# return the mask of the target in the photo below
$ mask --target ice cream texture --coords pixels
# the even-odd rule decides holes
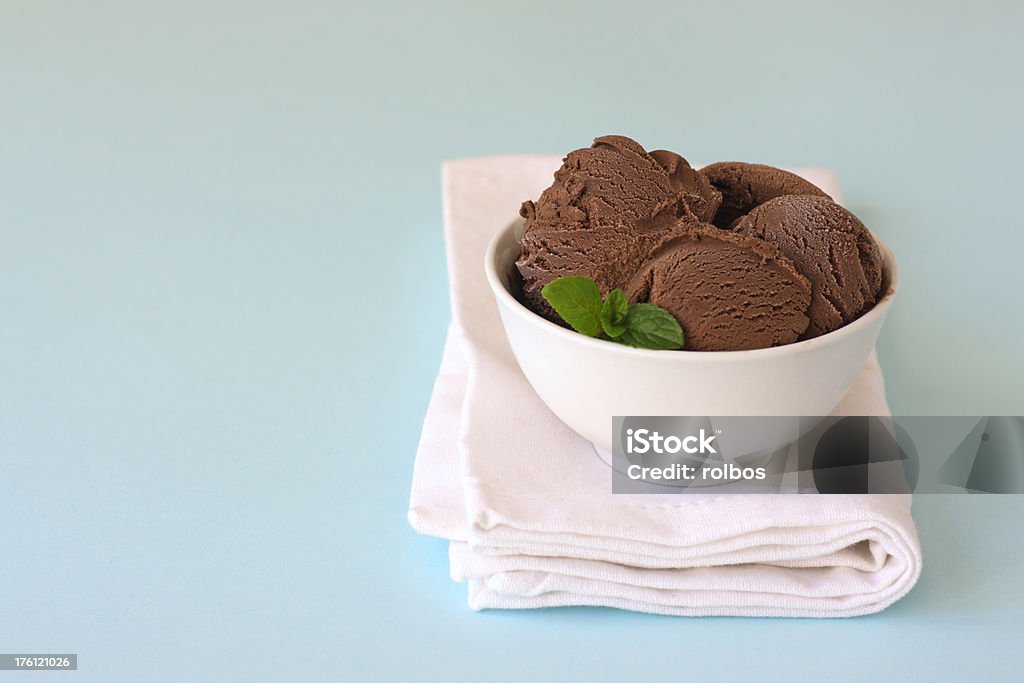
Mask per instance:
[[[696,170],[680,155],[662,149],[648,153],[636,141],[623,136],[598,137],[590,147],[568,153],[551,184],[536,201],[524,201],[520,211],[525,223],[517,266],[524,305],[552,321],[562,322],[540,292],[546,284],[569,274],[594,279],[603,296],[615,288],[624,289],[630,301],[652,303],[674,314],[684,331],[686,351],[732,351],[778,346],[828,333],[856,319],[877,302],[882,285],[881,256],[873,238],[860,221],[811,183],[787,171],[759,164],[726,161]]]
[[[623,288],[659,242],[679,229],[681,224],[713,213],[720,201],[720,194],[681,157],[670,152],[647,153],[636,141],[620,136],[604,136],[596,139],[592,147],[570,152],[555,175],[553,184],[543,192],[538,200],[523,202],[520,213],[526,220],[518,264],[524,298],[531,308],[554,321],[558,317],[539,293],[544,285],[564,275],[581,275],[594,279],[603,295],[615,288]]]
[[[808,326],[808,307],[811,301],[811,288],[808,279],[799,273],[779,249],[765,241],[718,229],[706,224],[694,224],[689,230],[664,241],[653,252],[625,291],[632,301],[643,300],[665,309],[676,317],[683,329],[686,348],[693,351],[744,350],[774,346],[795,342]]]
[[[882,284],[882,261],[877,245],[865,226],[850,212],[825,197],[805,195],[788,195],[778,197],[760,205],[739,221],[735,228],[736,233],[760,239],[778,248],[811,281],[812,295],[808,312],[809,324],[801,338],[811,338],[835,330],[860,316],[875,304]]]

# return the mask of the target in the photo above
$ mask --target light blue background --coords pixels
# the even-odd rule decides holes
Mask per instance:
[[[439,198],[439,163],[443,158],[511,152],[563,153],[607,132],[630,134],[646,146],[675,148],[696,162],[730,159],[831,167],[839,174],[848,204],[891,245],[903,265],[903,287],[879,345],[894,410],[905,413],[1024,414],[1021,160],[1024,156],[1020,4],[903,2],[740,4],[710,2],[435,2],[411,3],[31,2],[0,2],[0,652],[79,652],[79,673],[38,675],[32,680],[741,680],[1011,679],[1019,675],[1024,607],[1024,501],[1018,497],[921,497],[915,508],[926,556],[925,575],[909,597],[880,615],[848,621],[716,619],[683,620],[591,609],[474,613],[465,606],[465,587],[448,581],[445,543],[415,535],[404,521],[412,458],[439,357],[448,313]]]

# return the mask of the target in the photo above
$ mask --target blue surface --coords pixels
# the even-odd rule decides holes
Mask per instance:
[[[465,605],[465,587],[448,581],[445,544],[415,535],[404,521],[413,454],[441,348],[448,313],[437,168],[443,158],[510,152],[566,152],[605,132],[621,132],[703,162],[730,158],[836,169],[849,205],[888,242],[901,261],[904,285],[879,344],[893,408],[902,413],[1024,414],[1022,228],[1022,8],[1016,3],[808,3],[759,8],[716,3],[378,3],[360,9],[343,3],[61,2],[0,3],[0,652],[79,652],[78,673],[37,674],[32,680],[546,680],[761,679],[765,680],[1014,679],[1024,664],[1019,643],[1024,617],[1024,501],[1019,497],[921,497],[915,504],[926,556],[925,575],[911,595],[881,615],[846,621],[663,618],[593,609],[474,614]]]

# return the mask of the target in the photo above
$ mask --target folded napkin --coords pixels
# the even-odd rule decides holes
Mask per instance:
[[[415,462],[408,520],[417,531],[450,540],[451,578],[469,583],[469,604],[473,609],[596,605],[663,614],[832,617],[878,612],[910,591],[921,571],[921,554],[907,495],[828,496],[810,495],[667,494],[641,495],[612,494],[611,471],[588,442],[564,425],[538,398],[516,364],[483,274],[483,253],[490,238],[516,217],[520,201],[537,196],[549,183],[561,159],[545,156],[507,156],[448,161],[443,168],[445,232],[453,316]],[[835,414],[888,414],[881,371],[873,354]],[[821,171],[803,174],[835,197],[834,177]]]

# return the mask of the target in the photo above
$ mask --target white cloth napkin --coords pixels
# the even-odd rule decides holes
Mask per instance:
[[[443,166],[445,229],[453,318],[416,457],[408,520],[418,532],[450,539],[451,578],[469,583],[469,604],[473,609],[597,605],[672,615],[724,615],[818,617],[852,616],[879,611],[909,592],[921,572],[921,554],[907,496],[887,495],[864,496],[676,494],[628,495],[611,493],[611,471],[588,442],[561,423],[535,395],[512,355],[482,269],[483,253],[489,238],[515,218],[521,200],[536,197],[548,184],[561,159],[547,156],[507,156],[450,161]],[[888,414],[881,371],[873,354],[836,414]],[[830,173],[815,171],[802,173],[835,197],[838,190]]]

